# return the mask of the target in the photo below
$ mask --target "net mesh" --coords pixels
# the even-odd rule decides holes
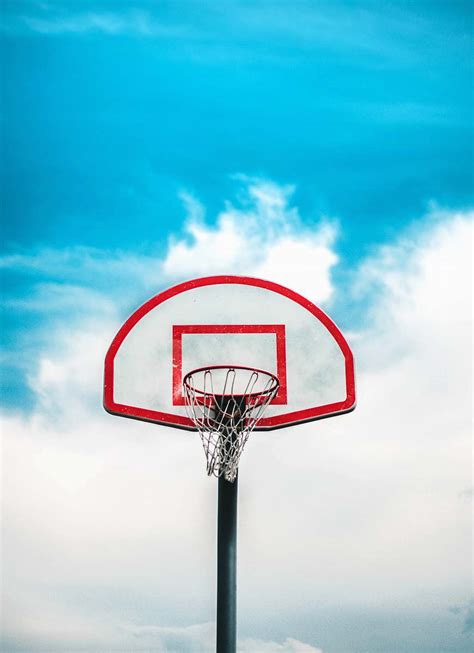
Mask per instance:
[[[228,481],[233,482],[237,475],[240,457],[250,434],[262,416],[266,408],[278,392],[279,384],[278,379],[272,374],[258,369],[235,366],[213,366],[192,371],[184,377],[183,388],[187,412],[199,431],[207,461],[207,474],[219,477],[223,475]]]

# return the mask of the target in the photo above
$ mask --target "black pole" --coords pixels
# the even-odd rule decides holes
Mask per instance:
[[[218,480],[218,501],[217,586],[217,624],[216,653],[236,653],[236,561],[238,476],[233,483],[228,481],[221,475]]]

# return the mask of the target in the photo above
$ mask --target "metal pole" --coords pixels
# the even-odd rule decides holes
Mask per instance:
[[[228,481],[221,475],[218,480],[218,501],[217,586],[217,626],[216,653],[236,653],[236,561],[238,476],[233,483]]]

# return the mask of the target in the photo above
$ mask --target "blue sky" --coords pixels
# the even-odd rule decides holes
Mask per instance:
[[[243,578],[252,578],[265,533],[287,522],[308,546],[298,545],[301,567],[287,561],[294,544],[286,535],[261,570],[264,587],[242,579],[242,652],[323,653],[468,651],[472,609],[467,588],[470,490],[468,368],[469,279],[473,255],[468,246],[473,204],[472,3],[459,1],[335,2],[193,2],[4,0],[2,7],[2,289],[2,408],[7,460],[4,546],[11,571],[4,583],[11,597],[4,625],[6,650],[65,649],[86,643],[92,651],[141,644],[165,653],[208,649],[213,616],[213,538],[202,533],[214,519],[212,490],[199,465],[200,451],[176,435],[171,446],[164,429],[124,424],[100,412],[101,370],[104,351],[123,319],[138,305],[167,285],[206,273],[231,272],[268,277],[302,292],[325,308],[350,337],[360,374],[360,407],[352,416],[320,425],[320,443],[306,463],[298,461],[285,433],[275,448],[275,476],[262,487],[249,465],[247,482],[257,505],[321,477],[332,513],[316,499],[306,505],[315,528],[297,520],[289,500],[260,521],[246,504],[242,559]],[[183,526],[164,499],[155,499],[166,517],[151,537],[143,505],[142,471],[155,496],[174,496],[189,522]],[[166,467],[177,465],[182,455],[197,503],[182,509],[179,485]],[[194,584],[194,610],[185,607],[179,589],[184,568]],[[201,571],[188,551],[173,549],[183,532],[201,554]],[[158,549],[174,573],[147,576]],[[277,566],[288,590],[279,594],[270,563]],[[345,539],[353,543],[353,566],[343,564]],[[121,567],[134,565],[137,546],[142,558],[136,578]],[[106,559],[89,552],[88,542],[113,553]],[[113,502],[126,486],[133,489],[123,507]],[[311,427],[302,427],[302,446],[313,446]],[[327,570],[343,568],[348,583],[332,579]],[[267,453],[255,444],[256,470]],[[325,524],[328,539],[322,542],[318,524]],[[449,391],[440,369],[451,375]],[[148,460],[157,456],[158,476]],[[69,521],[72,504],[78,525]]]
[[[10,217],[5,237],[8,246],[81,244],[102,247],[148,247],[179,225],[184,215],[176,194],[184,187],[200,197],[213,216],[232,192],[232,174],[243,172],[297,185],[297,201],[305,217],[326,212],[344,221],[351,258],[371,244],[387,237],[410,217],[421,213],[431,199],[457,208],[471,202],[471,50],[469,2],[300,2],[296,3],[268,2],[24,2],[4,2],[5,118],[5,207]]]
[[[212,223],[225,201],[237,197],[236,173],[257,176],[296,186],[292,200],[298,206],[303,220],[310,222],[324,214],[339,220],[343,228],[338,246],[343,256],[342,264],[352,265],[375,244],[390,239],[406,224],[425,212],[430,201],[452,208],[467,207],[472,200],[472,77],[471,4],[462,2],[297,2],[73,2],[5,1],[3,7],[4,108],[3,112],[4,246],[7,253],[31,248],[80,246],[161,254],[170,233],[178,233],[186,214],[179,194],[184,190],[196,196],[206,207],[206,220]],[[10,269],[4,274],[7,293],[23,295],[31,289],[31,277]],[[9,313],[5,319],[7,343],[21,336],[22,326],[33,318]],[[27,402],[27,391],[15,371],[15,397]]]

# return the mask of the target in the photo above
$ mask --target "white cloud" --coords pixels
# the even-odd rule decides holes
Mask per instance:
[[[144,645],[153,646],[153,650],[157,650],[162,653],[209,653],[215,649],[215,623],[207,623],[184,627],[164,627],[151,625],[145,626],[130,625],[123,628],[125,632],[130,633]],[[322,653],[321,649],[288,637],[283,643],[258,639],[244,638],[238,640],[237,649],[238,653]]]
[[[230,273],[272,277],[275,281],[285,282],[315,301],[326,302],[332,295],[331,270],[338,260],[333,248],[337,232],[335,222],[324,219],[310,226],[304,226],[296,208],[290,206],[293,187],[277,185],[268,181],[238,176],[242,186],[238,207],[228,202],[223,211],[218,214],[215,225],[209,226],[204,221],[204,209],[192,195],[182,191],[181,196],[187,212],[187,218],[183,234],[170,240],[164,259],[153,251],[139,255],[125,251],[107,251],[85,247],[76,247],[60,250],[48,248],[6,254],[0,257],[0,269],[29,273],[34,280],[39,278],[30,297],[8,298],[6,307],[28,310],[77,306],[109,306],[111,301],[121,308],[130,309],[130,296],[136,297],[137,289],[148,294],[157,292],[166,284],[199,276],[222,273]],[[97,292],[102,292],[102,302]]]
[[[263,39],[278,42],[285,41],[291,44],[292,58],[295,52],[302,52],[307,56],[319,51],[323,47],[331,52],[369,53],[387,60],[394,59],[409,63],[416,57],[423,56],[425,43],[439,45],[441,37],[436,24],[407,7],[355,10],[345,2],[319,2],[316,10],[311,3],[299,3],[295,6],[284,2],[274,6],[263,3],[228,2],[224,12],[214,3],[201,2],[198,20],[192,10],[182,11],[173,19],[173,12],[163,11],[149,3],[137,2],[134,6],[111,11],[97,9],[93,11],[76,11],[66,3],[61,7],[56,4],[38,3],[26,13],[23,7],[18,11],[13,8],[5,17],[3,29],[14,32],[28,30],[45,35],[69,34],[78,36],[96,33],[111,37],[133,35],[143,38],[179,39],[180,53],[187,57],[216,61],[236,57],[251,59],[255,56],[255,44]],[[287,58],[277,46],[265,52],[258,48],[258,58]],[[247,36],[242,42],[234,37],[236,31]],[[414,49],[414,43],[424,44]],[[406,109],[401,107],[402,118]]]
[[[151,625],[146,625],[142,626],[132,625],[123,627],[124,631],[131,634],[139,641],[142,646],[147,645],[157,648],[160,652],[169,653],[193,651],[193,653],[206,653],[213,650],[215,637],[215,623],[206,623],[204,624],[198,624],[185,627],[166,627]]]
[[[261,574],[276,593],[278,587],[295,584],[308,601],[315,590],[329,602],[341,600],[342,594],[350,594],[350,601],[406,601],[415,595],[420,604],[447,600],[470,591],[465,580],[470,574],[470,511],[458,494],[471,484],[471,329],[470,280],[472,215],[447,213],[433,224],[424,222],[397,243],[374,254],[361,268],[355,281],[364,285],[373,278],[380,287],[363,328],[352,338],[358,372],[358,407],[352,415],[280,433],[270,442],[256,437],[248,444],[243,466],[252,479],[251,488],[259,502],[255,509],[249,506],[247,574],[269,537],[278,537],[278,544],[267,549]],[[264,508],[268,511],[263,525],[257,517]],[[285,551],[291,551],[291,565],[286,561]],[[262,466],[268,471],[262,484]],[[298,489],[289,488],[289,477]],[[274,568],[279,569],[278,578],[273,577]]]
[[[163,37],[178,36],[181,31],[179,27],[166,25],[155,18],[147,11],[134,9],[123,12],[100,11],[90,12],[48,14],[35,16],[24,16],[23,21],[27,27],[33,31],[48,35],[61,34],[84,34],[90,32],[99,32],[111,36],[125,34],[137,34],[143,36]]]
[[[171,241],[168,253],[163,264],[163,273],[168,279],[187,278],[217,274],[234,273],[267,278],[288,285],[313,300],[322,303],[328,301],[332,294],[331,270],[338,260],[333,248],[337,231],[335,223],[324,220],[313,226],[304,226],[297,209],[289,205],[294,188],[290,186],[282,187],[270,182],[239,176],[245,190],[241,195],[241,208],[227,203],[225,210],[219,214],[215,226],[207,226],[203,221],[203,209],[186,196],[190,217],[186,225],[184,237]]]
[[[23,649],[36,648],[39,644],[58,651],[64,651],[65,647],[75,650],[79,641],[83,650],[86,645],[92,649],[112,650],[143,651],[153,651],[153,653],[213,653],[215,649],[215,622],[172,627],[152,625],[118,624],[118,626],[93,618],[85,619],[81,616],[72,614],[65,610],[52,610],[47,600],[41,609],[42,619],[37,619],[29,617],[23,618],[21,626],[28,631],[29,635],[17,637],[14,644]],[[246,638],[239,638],[237,644],[237,653],[323,653],[321,649],[289,637],[281,643],[276,641]],[[35,606],[29,605],[30,610]]]
[[[339,259],[331,248],[333,240],[333,230],[329,227],[313,237],[304,238],[288,237],[282,239],[269,248],[264,262],[255,269],[254,276],[270,279],[297,290],[307,297],[321,304],[329,300],[333,292],[333,286],[330,276],[330,272]]]
[[[273,635],[285,614],[302,613],[311,625],[313,613],[323,605],[370,607],[377,603],[409,610],[414,605],[438,610],[468,601],[470,529],[469,503],[462,493],[470,486],[469,303],[465,295],[471,258],[469,244],[472,214],[446,213],[428,217],[394,243],[379,249],[360,266],[353,281],[354,294],[365,306],[372,297],[366,322],[352,338],[358,365],[359,406],[352,415],[250,438],[242,461],[240,495],[239,592],[243,626],[248,628],[249,614],[256,615],[269,641],[242,639],[241,652],[312,653],[319,633],[303,638],[289,619],[285,642]],[[214,618],[215,548],[215,484],[205,476],[200,440],[191,434],[112,417],[101,411],[102,357],[116,327],[116,317],[95,321],[90,315],[69,329],[67,323],[52,335],[52,346],[41,353],[39,368],[30,381],[39,403],[31,417],[11,416],[3,420],[4,559],[5,631],[12,641],[29,642],[28,647],[80,640],[105,648],[118,642],[137,647],[154,637],[168,647],[192,641],[206,647],[212,625],[184,628],[182,622],[201,624]],[[182,264],[185,276],[215,271],[205,249],[227,241],[227,272],[242,272],[240,256],[248,256],[246,273],[266,273],[317,298],[328,300],[333,292],[334,227],[303,228],[296,210],[289,206],[291,189],[252,182],[255,186],[239,208],[228,205],[213,227],[205,225],[202,209],[193,210],[186,234],[170,244],[165,260],[155,264],[168,281]],[[242,234],[250,234],[250,249],[242,250]]]
[[[287,638],[283,643],[271,642],[272,641],[256,640],[250,639],[239,642],[238,651],[240,653],[322,653],[321,649],[292,638]]]
[[[133,285],[141,286],[159,282],[161,270],[161,262],[159,258],[151,253],[142,256],[118,250],[112,252],[94,248],[78,246],[64,249],[40,248],[34,250],[22,251],[3,255],[0,259],[0,269],[17,271],[30,274],[33,278],[42,277],[62,283],[66,282],[75,283],[80,283],[87,287],[91,285],[94,289],[109,290],[112,284],[115,289],[125,287],[127,289]]]
[[[116,304],[101,293],[94,290],[75,285],[63,283],[41,283],[36,284],[31,295],[24,297],[6,298],[3,303],[4,307],[8,310],[34,312],[44,312],[46,307],[48,311],[69,314],[83,311],[89,314],[96,312],[107,313],[115,315],[117,309]]]

